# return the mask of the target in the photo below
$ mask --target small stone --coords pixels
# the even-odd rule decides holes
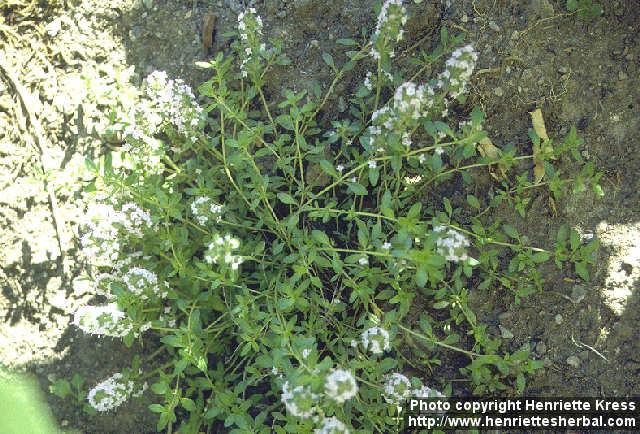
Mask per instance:
[[[580,366],[581,362],[579,358],[577,356],[573,355],[566,359],[566,363],[571,366],[575,368],[577,368]]]
[[[557,325],[558,323],[558,325],[562,324],[563,320],[563,316],[561,314],[557,314],[554,319]]]
[[[536,346],[536,352],[539,354],[545,354],[547,350],[546,344],[545,343],[541,341],[542,342],[538,342]]]
[[[585,298],[586,294],[586,290],[584,286],[580,285],[575,285],[572,289],[571,298],[573,302],[573,303],[578,304]]]
[[[504,322],[511,318],[514,315],[510,312],[506,311],[507,312],[503,312],[497,315],[499,322]]]
[[[502,88],[500,87],[496,87],[494,90],[494,94],[499,97],[502,97],[504,94],[504,92]]]
[[[566,74],[568,71],[568,70],[565,66],[562,66],[558,67],[558,72],[562,74]]]
[[[467,23],[469,19],[467,15],[468,14],[463,14],[461,18],[461,22],[466,23]]]
[[[314,40],[311,40],[309,44],[310,44],[310,46],[314,48],[318,48],[319,46],[319,41],[316,39],[312,39]]]
[[[501,29],[494,21],[490,21],[489,23],[489,27],[494,31],[496,32],[500,32],[501,30]]]
[[[499,325],[499,330],[500,328],[502,338],[505,339],[511,339],[515,336],[514,335],[510,330],[505,327],[501,325]]]

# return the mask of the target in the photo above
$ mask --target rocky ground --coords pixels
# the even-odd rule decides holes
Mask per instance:
[[[405,50],[433,48],[443,25],[453,32],[463,31],[481,53],[468,107],[479,103],[487,114],[486,125],[496,146],[512,142],[528,153],[529,111],[541,107],[551,136],[562,136],[575,124],[584,140],[582,155],[604,173],[602,200],[585,193],[552,205],[544,192],[534,195],[526,220],[505,210],[494,216],[509,220],[536,245],[550,247],[562,222],[599,238],[602,244],[592,282],[584,284],[551,269],[545,291],[516,305],[504,294],[474,292],[473,299],[480,318],[491,325],[493,333],[503,335],[505,348],[514,349],[528,343],[548,367],[529,384],[529,394],[597,395],[637,395],[640,387],[637,329],[640,275],[639,136],[640,79],[638,75],[640,14],[632,1],[604,2],[604,15],[591,21],[567,13],[562,0],[406,2],[412,14]],[[223,34],[235,27],[237,13],[245,7],[241,1],[163,0],[90,0],[78,2],[58,0],[30,5],[12,1],[0,5],[0,223],[0,313],[4,321],[0,331],[0,366],[36,372],[45,390],[52,379],[70,377],[70,372],[80,372],[91,385],[123,366],[139,348],[125,349],[118,342],[87,337],[68,324],[72,311],[92,298],[86,278],[87,270],[78,252],[75,234],[83,208],[84,158],[97,156],[106,145],[101,138],[111,106],[127,107],[133,104],[142,78],[155,69],[162,69],[196,87],[207,76],[193,64],[228,46]],[[308,88],[316,81],[326,86],[329,72],[319,56],[326,50],[341,58],[334,39],[358,36],[374,25],[373,1],[250,1],[264,18],[266,35],[281,38],[294,66],[271,77],[268,91],[277,94],[284,88]],[[141,402],[128,404],[115,415],[87,417],[75,403],[50,397],[53,412],[61,425],[91,433],[150,432],[155,424]],[[202,41],[203,21],[206,14],[216,15],[212,46],[205,52]],[[363,80],[357,73],[337,93],[352,92],[352,85]],[[565,167],[569,177],[577,168]]]

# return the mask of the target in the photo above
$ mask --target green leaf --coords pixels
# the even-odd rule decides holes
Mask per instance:
[[[467,194],[467,201],[471,207],[475,208],[476,209],[480,209],[480,203],[477,198],[473,195],[469,194],[468,196]]]
[[[292,205],[297,205],[297,203],[293,197],[289,194],[287,193],[281,192],[277,194],[278,199],[285,204]]]
[[[325,63],[333,69],[335,69],[335,66],[334,61],[332,57],[329,53],[323,52],[322,54],[322,58]]]
[[[191,412],[195,411],[196,407],[194,401],[188,398],[181,398],[180,402],[181,402],[182,407],[184,407],[187,411]]]
[[[148,407],[151,412],[158,413],[163,413],[165,409],[164,408],[162,405],[156,403],[149,405],[149,407]]]
[[[320,244],[328,245],[332,245],[331,244],[329,237],[323,232],[319,230],[314,229],[312,232],[312,238]]]
[[[76,373],[72,376],[71,384],[74,388],[79,389],[83,386],[84,382],[84,379],[80,374]]]
[[[433,304],[433,308],[436,309],[443,309],[449,306],[449,302],[445,300],[438,302]]]
[[[519,237],[519,235],[517,231],[513,226],[506,224],[504,225],[503,226],[503,231],[510,237],[514,239],[518,239]]]
[[[585,281],[589,281],[589,273],[587,267],[587,263],[582,261],[575,263],[575,272]]]
[[[567,0],[566,3],[566,9],[570,12],[572,12],[576,10],[578,6],[578,4],[577,0]]]
[[[71,385],[68,380],[63,379],[59,379],[49,386],[50,392],[59,397],[63,399],[70,395],[72,392]]]
[[[349,183],[349,185],[348,189],[353,193],[357,195],[363,195],[363,196],[368,194],[368,190],[365,187],[358,183]]]
[[[453,212],[451,203],[447,197],[443,198],[443,202],[444,204],[445,210],[449,217],[451,217],[452,213]]]
[[[348,46],[353,46],[357,45],[357,42],[355,40],[351,39],[343,38],[341,38],[336,40],[336,43],[341,45]]]
[[[376,168],[377,169],[369,169],[368,176],[371,186],[376,186],[379,178],[380,171]]]
[[[329,175],[335,178],[338,178],[338,174],[336,170],[332,164],[329,161],[325,160],[320,160],[319,164],[322,170]]]

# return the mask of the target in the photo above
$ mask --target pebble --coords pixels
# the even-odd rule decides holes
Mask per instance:
[[[563,318],[561,314],[557,314],[554,319],[557,325],[562,324],[563,320]]]
[[[546,345],[545,343],[541,341],[542,342],[538,342],[536,346],[536,350],[538,354],[542,354],[546,353],[547,349]]]
[[[489,23],[489,27],[494,31],[496,32],[500,32],[501,30],[501,29],[494,21],[490,21]]]
[[[505,327],[501,325],[499,325],[499,330],[500,328],[502,338],[505,339],[511,339],[515,336],[514,335],[510,330]]]
[[[504,92],[502,88],[500,87],[496,87],[494,90],[494,94],[499,97],[503,96],[504,94]]]
[[[580,366],[581,362],[579,358],[577,356],[573,355],[566,359],[566,363],[571,366],[575,368],[577,368]]]

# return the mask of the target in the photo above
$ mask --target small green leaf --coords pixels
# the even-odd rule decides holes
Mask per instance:
[[[575,263],[575,272],[585,281],[589,281],[589,273],[588,271],[586,262],[581,261]]]
[[[188,398],[181,398],[181,404],[187,411],[192,412],[196,409],[196,405],[195,405],[194,401]]]
[[[468,196],[467,194],[467,201],[471,207],[475,208],[476,209],[480,209],[480,203],[477,198],[473,195],[469,194]]]
[[[325,63],[333,69],[335,69],[335,66],[334,61],[332,57],[329,53],[323,52],[322,54],[322,58]]]
[[[363,196],[368,194],[368,190],[365,187],[358,183],[350,183],[348,189],[353,193],[357,195],[363,195]]]
[[[517,231],[513,226],[506,224],[504,225],[503,226],[503,231],[510,237],[514,239],[518,239],[519,237],[519,235]]]
[[[332,245],[331,244],[329,237],[323,232],[319,230],[314,229],[312,232],[312,238],[317,242],[320,244],[328,245]]]
[[[357,45],[357,42],[355,40],[351,39],[343,38],[341,38],[336,40],[336,43],[341,45],[348,46],[353,46]]]
[[[287,193],[281,192],[277,194],[278,199],[285,204],[292,205],[297,205],[297,203],[293,197],[289,194]]]
[[[72,393],[71,384],[66,379],[60,379],[51,384],[49,388],[50,392],[59,397],[63,399]]]
[[[149,405],[149,407],[148,407],[150,411],[156,413],[160,413],[164,412],[164,408],[162,405],[156,403]]]

